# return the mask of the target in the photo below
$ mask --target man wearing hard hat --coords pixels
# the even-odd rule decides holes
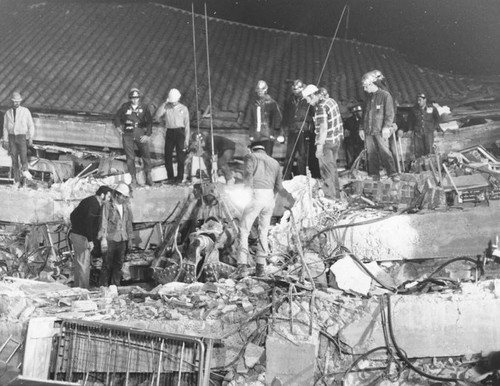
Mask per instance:
[[[130,193],[130,187],[125,183],[121,181],[114,190],[114,196],[112,202],[107,202],[103,205],[101,228],[97,237],[101,240],[101,250],[103,254],[103,261],[99,281],[100,286],[120,285],[121,279],[121,270],[127,251],[133,248],[133,230],[132,223],[133,221],[131,208],[129,203]]]
[[[138,148],[143,161],[146,180],[146,185],[153,185],[151,173],[151,164],[149,144],[149,140],[152,133],[152,117],[148,107],[140,102],[141,94],[137,88],[132,88],[129,93],[129,102],[125,102],[118,111],[115,117],[115,127],[118,128],[122,135],[123,145],[126,158],[128,171],[131,175],[133,185],[137,185],[135,161],[135,151],[134,144]]]
[[[189,146],[190,134],[190,118],[188,108],[180,102],[181,94],[178,89],[172,88],[169,92],[166,100],[156,111],[154,117],[154,121],[160,122],[163,126],[165,130],[165,139],[164,158],[168,181],[178,183],[182,181],[186,156],[186,150]],[[173,154],[175,148],[177,163],[177,173],[174,177],[173,164]]]
[[[31,114],[28,108],[21,106],[22,97],[18,91],[12,93],[11,99],[12,107],[6,111],[4,118],[3,135],[3,147],[10,152],[12,160],[12,167],[15,184],[17,187],[25,179],[33,179],[28,169],[27,147],[33,145],[33,141],[35,126]],[[21,164],[22,174],[20,170],[20,163]]]

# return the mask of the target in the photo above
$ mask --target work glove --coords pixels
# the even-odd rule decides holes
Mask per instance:
[[[133,248],[133,240],[131,239],[129,239],[127,244],[128,250],[132,250]]]
[[[398,130],[397,133],[398,138],[402,138],[404,134],[403,130]]]
[[[385,127],[383,128],[382,129],[382,136],[384,139],[388,139],[391,135],[392,133],[390,128],[386,127]]]
[[[343,133],[344,138],[346,138],[350,136],[350,131],[348,130],[344,130]]]
[[[150,137],[146,135],[142,135],[140,138],[140,143],[145,143],[149,141]]]
[[[364,130],[359,130],[359,135],[362,141],[366,140],[365,139],[365,134]]]
[[[5,150],[9,151],[9,145],[8,141],[6,141],[2,140],[2,146]],[[9,153],[10,155],[10,152]]]
[[[34,139],[30,138],[28,140],[28,146],[31,147],[33,146],[33,140]]]
[[[323,151],[323,145],[317,145],[316,150],[316,151],[315,155],[317,159],[319,159],[323,157],[324,156]]]

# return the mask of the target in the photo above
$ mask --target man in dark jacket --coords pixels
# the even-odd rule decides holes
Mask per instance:
[[[282,116],[278,104],[268,93],[268,86],[266,82],[262,80],[259,80],[256,86],[255,91],[257,97],[252,103],[250,112],[251,126],[249,132],[249,138],[251,142],[258,141],[264,146],[268,155],[272,156],[275,139],[280,133]]]
[[[214,155],[217,155],[217,165],[218,175],[223,175],[226,181],[226,184],[232,185],[235,181],[232,170],[229,166],[229,162],[231,162],[234,156],[236,148],[235,142],[223,136],[213,135]],[[204,148],[206,152],[206,160],[209,173],[211,173],[212,164],[210,161],[212,154],[212,142],[210,137],[203,137]]]
[[[421,93],[417,95],[417,102],[410,112],[408,119],[409,121],[409,130],[413,132],[414,152],[416,158],[434,153],[434,131],[439,127],[439,114],[437,110],[434,106],[427,104],[427,98],[425,94]]]
[[[263,276],[267,257],[269,253],[268,242],[268,233],[273,212],[275,205],[275,195],[283,189],[281,169],[278,161],[266,154],[265,147],[261,144],[256,142],[251,145],[251,153],[244,157],[244,168],[243,173],[244,183],[246,187],[251,189],[252,195],[251,202],[244,208],[240,224],[239,245],[239,249],[237,258],[238,272],[237,276],[241,277],[248,276],[248,259],[249,255],[248,242],[248,238],[253,224],[256,218],[258,218],[258,245],[256,259],[256,276]]]
[[[292,169],[295,159],[297,162],[297,175],[305,175],[308,155],[306,149],[306,135],[310,131],[310,127],[312,122],[312,114],[313,110],[302,96],[302,91],[305,87],[302,80],[298,79],[293,82],[291,89],[291,94],[285,102],[283,113],[283,129],[285,133],[287,145],[285,159],[285,170],[284,179],[289,179],[292,173]]]
[[[70,239],[73,245],[74,253],[73,272],[74,270],[74,287],[89,288],[90,268],[91,262],[90,260],[92,251],[96,242],[101,220],[101,206],[106,202],[110,200],[112,189],[106,186],[101,186],[96,192],[96,194],[83,199],[70,215],[70,219],[72,228],[71,230]]]
[[[135,162],[135,156],[134,143],[138,148],[143,161],[147,185],[153,185],[151,174],[151,164],[149,144],[149,140],[152,133],[152,116],[148,107],[140,102],[141,93],[138,89],[134,88],[129,91],[129,97],[130,101],[123,104],[116,114],[114,122],[115,126],[120,132],[122,136],[124,151],[126,156],[127,168],[132,178],[132,185],[137,185]]]

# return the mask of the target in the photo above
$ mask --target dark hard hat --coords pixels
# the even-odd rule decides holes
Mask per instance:
[[[300,91],[305,87],[303,82],[299,79],[298,79],[294,81],[292,85],[292,89],[295,91]]]
[[[351,112],[360,112],[362,111],[362,107],[360,105],[356,105],[356,106],[351,107]]]

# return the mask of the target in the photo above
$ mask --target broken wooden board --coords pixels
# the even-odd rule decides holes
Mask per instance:
[[[377,261],[405,260],[431,258],[442,258],[481,255],[498,233],[498,212],[500,208],[500,201],[490,201],[490,206],[485,206],[466,208],[462,210],[452,209],[445,211],[430,211],[425,213],[393,215],[379,221],[372,221],[363,214],[341,222],[346,228],[334,230],[342,239],[342,244],[348,248],[361,260]],[[363,225],[352,226],[352,224],[367,222]]]

